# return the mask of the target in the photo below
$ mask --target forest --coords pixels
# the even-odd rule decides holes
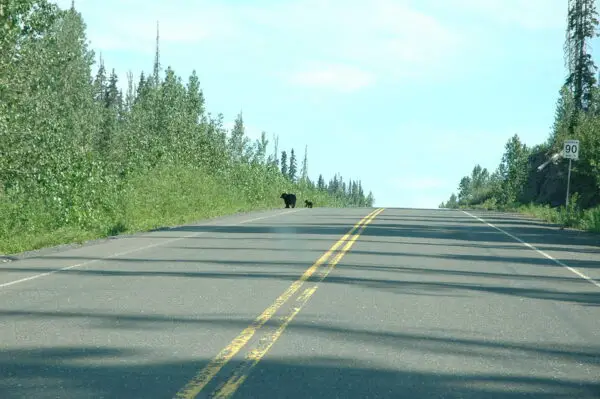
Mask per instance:
[[[565,81],[559,92],[553,124],[546,142],[530,147],[524,144],[516,134],[507,140],[501,162],[495,171],[490,171],[476,164],[471,172],[460,180],[457,190],[440,208],[464,208],[506,211],[515,211],[560,225],[600,233],[600,87],[596,78],[597,69],[590,52],[589,40],[598,36],[598,16],[594,0],[569,0],[566,36],[564,47],[565,63],[568,71]],[[573,160],[569,185],[569,198],[567,206],[567,186],[569,174],[569,160],[562,156],[552,159],[554,154],[563,154],[565,140],[580,140],[579,160]]]
[[[360,180],[345,179],[338,173],[326,181],[322,174],[313,182],[308,175],[308,147],[301,158],[295,149],[283,150],[278,149],[279,135],[263,133],[260,139],[252,140],[246,135],[241,112],[230,131],[224,127],[224,115],[209,113],[196,70],[184,80],[170,66],[162,68],[158,34],[154,64],[151,70],[136,77],[127,72],[127,90],[120,90],[118,73],[104,62],[88,45],[85,22],[74,6],[64,10],[45,0],[13,0],[0,5],[0,254],[9,254],[54,245],[78,242],[129,232],[135,232],[241,212],[285,207],[280,193],[295,192],[300,207],[305,199],[313,201],[316,207],[371,207],[374,202],[373,193],[366,194]]]

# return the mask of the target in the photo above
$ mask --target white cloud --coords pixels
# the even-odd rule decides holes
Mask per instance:
[[[113,22],[114,26],[112,29],[103,31],[92,31],[90,37],[92,44],[96,47],[106,50],[135,50],[141,52],[147,53],[155,51],[155,41],[157,26],[156,22],[158,18],[154,19],[150,15],[147,19],[127,21],[123,18],[115,17]],[[171,43],[186,44],[193,44],[210,38],[214,33],[192,21],[187,20],[177,21],[167,19],[159,22],[159,32],[161,44],[167,45]]]
[[[467,11],[478,13],[489,19],[505,24],[512,25],[531,30],[562,29],[566,28],[567,2],[563,0],[450,0],[442,2],[443,6],[457,8]]]
[[[375,82],[375,77],[370,73],[354,67],[345,65],[326,64],[314,65],[310,66],[306,69],[292,73],[289,79],[291,83],[303,86],[325,88],[343,92],[351,92],[369,86]]]
[[[92,43],[92,47],[101,50],[127,50],[142,53],[152,53],[155,49],[156,25],[159,21],[160,41],[166,45],[173,44],[194,44],[210,39],[228,38],[235,34],[237,28],[228,13],[228,8],[218,4],[214,5],[207,1],[198,1],[194,4],[190,4],[186,1],[176,3],[164,1],[157,1],[147,2],[140,0],[106,0],[102,2],[79,0],[75,2],[76,9],[81,12],[88,27],[88,37]],[[70,6],[72,0],[54,0],[63,9]]]
[[[409,0],[372,0],[368,2],[356,0],[294,0],[255,5],[246,3],[236,5],[207,0],[170,2],[164,1],[145,2],[141,0],[105,0],[101,3],[79,0],[75,5],[82,13],[88,25],[92,47],[101,50],[124,50],[147,53],[153,52],[156,21],[160,20],[160,42],[176,44],[218,43],[235,54],[253,52],[253,58],[243,60],[249,64],[260,64],[274,76],[314,85],[320,83],[329,89],[346,91],[364,87],[377,81],[404,79],[424,76],[431,80],[433,70],[447,70],[449,62],[457,58],[463,39],[457,32],[445,26],[436,19],[409,6]],[[298,66],[318,60],[326,65],[299,71]],[[57,0],[62,4],[68,0]],[[288,74],[283,78],[282,71]]]
[[[290,39],[285,41],[285,49],[289,50],[291,45],[295,53],[306,52],[311,59],[326,59],[332,62],[348,65],[364,71],[363,76],[369,74],[391,78],[402,79],[430,75],[432,71],[447,67],[447,63],[454,59],[464,40],[457,32],[450,29],[431,16],[409,7],[407,1],[373,0],[367,2],[355,0],[339,1],[300,0],[298,1],[281,3],[276,6],[253,11],[248,18],[255,21],[270,32],[277,32]]]

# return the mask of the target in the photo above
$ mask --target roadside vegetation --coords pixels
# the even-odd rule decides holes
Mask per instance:
[[[597,36],[598,18],[594,0],[569,0],[568,5],[568,20],[565,56],[568,73],[558,99],[554,123],[547,141],[533,147],[527,147],[516,134],[507,141],[501,163],[493,173],[479,165],[475,166],[470,174],[462,178],[458,187],[458,193],[453,193],[447,202],[440,204],[441,208],[477,208],[504,211],[515,211],[567,227],[572,227],[600,233],[600,88],[596,79],[597,69],[589,52],[588,41]],[[579,160],[572,162],[569,205],[565,207],[568,169],[568,160],[563,158],[551,163],[539,172],[538,167],[546,162],[554,154],[563,151],[564,141],[570,139],[580,140]]]
[[[161,68],[158,44],[153,69],[136,78],[129,72],[126,92],[119,90],[118,75],[88,48],[84,21],[76,9],[62,10],[44,0],[13,0],[0,5],[0,253],[8,254],[57,244],[77,242],[127,232],[134,232],[251,210],[283,208],[282,192],[294,192],[300,207],[308,198],[318,207],[373,206],[373,193],[366,194],[359,180],[346,180],[339,174],[326,181],[321,174],[315,183],[308,178],[307,147],[300,163],[294,149],[279,152],[277,135],[273,135],[273,151],[268,151],[269,141],[265,132],[259,140],[251,141],[245,134],[243,116],[239,114],[231,131],[224,128],[224,115],[207,113],[199,76],[194,72],[184,81],[171,67]]]

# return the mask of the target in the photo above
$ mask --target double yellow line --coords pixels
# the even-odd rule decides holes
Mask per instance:
[[[309,268],[297,280],[254,320],[252,324],[246,328],[185,386],[173,397],[179,399],[188,399],[195,398],[201,391],[225,365],[229,361],[244,347],[255,334],[302,286],[317,271],[321,265],[325,264],[340,247],[345,244],[337,254],[319,274],[316,283],[305,290],[297,297],[296,302],[289,313],[280,319],[278,328],[271,334],[261,339],[256,348],[252,349],[226,382],[218,387],[211,397],[218,398],[229,398],[246,379],[250,371],[261,359],[284,331],[287,326],[300,311],[317,289],[317,284],[323,280],[350,249],[369,223],[385,209],[380,208],[375,210],[355,224],[352,229],[339,240]]]

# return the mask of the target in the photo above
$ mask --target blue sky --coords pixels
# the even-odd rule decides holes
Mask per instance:
[[[85,20],[92,49],[102,53],[106,67],[116,69],[124,87],[129,69],[137,80],[141,71],[151,71],[154,51],[156,22],[160,23],[162,67],[171,66],[185,81],[194,68],[199,73],[209,112],[222,112],[230,124],[242,109],[249,137],[258,138],[262,130],[279,136],[279,150],[295,149],[301,159],[308,144],[309,176],[315,180],[321,172],[327,180],[338,172],[345,178],[361,179],[365,188],[373,191],[377,207],[435,207],[455,190],[461,177],[469,173],[476,163],[494,171],[500,161],[506,141],[516,132],[530,146],[544,141],[549,135],[559,89],[565,77],[563,50],[567,0],[262,0],[256,1],[152,0],[76,0],[75,4]],[[60,1],[59,6],[69,6],[70,0]]]

